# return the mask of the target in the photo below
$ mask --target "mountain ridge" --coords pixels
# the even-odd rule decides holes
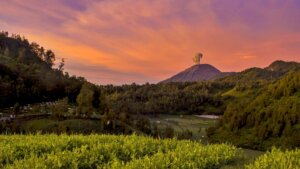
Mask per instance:
[[[264,68],[253,67],[248,68],[240,72],[222,72],[218,69],[212,65],[208,64],[197,64],[190,67],[174,75],[167,79],[160,82],[160,83],[181,82],[188,82],[207,81],[211,80],[230,81],[244,82],[256,80],[263,80],[267,81],[272,80],[279,78],[289,72],[294,71],[300,69],[300,63],[293,61],[289,61],[277,60],[273,62],[268,66]]]

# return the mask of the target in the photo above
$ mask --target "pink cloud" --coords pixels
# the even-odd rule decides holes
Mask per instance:
[[[47,47],[53,49],[60,57],[67,57],[67,70],[74,74],[79,74],[94,82],[101,83],[113,83],[117,84],[135,82],[143,83],[147,81],[156,82],[172,75],[192,65],[192,58],[196,52],[201,51],[204,55],[204,62],[212,64],[224,71],[239,71],[252,66],[258,66],[263,67],[276,59],[300,61],[300,48],[296,47],[300,44],[300,23],[295,23],[294,19],[300,17],[300,13],[295,6],[300,6],[295,0],[284,1],[276,0],[267,0],[263,2],[256,0],[244,2],[236,1],[225,2],[218,0],[207,1],[203,0],[165,0],[157,1],[147,0],[143,1],[125,0],[104,0],[100,1],[86,0],[79,4],[73,4],[73,1],[62,0],[44,1],[30,0],[25,2],[20,0],[1,1],[0,6],[6,6],[0,12],[0,24],[9,31],[23,34]],[[98,69],[87,69],[88,65]],[[81,68],[77,63],[83,63]]]

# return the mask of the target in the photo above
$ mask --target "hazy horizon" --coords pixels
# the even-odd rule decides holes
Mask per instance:
[[[300,2],[296,0],[237,1],[205,0],[161,0],[157,1],[147,0],[143,1],[123,0],[110,1],[106,0],[83,0],[79,2],[70,0],[54,0],[45,2],[34,0],[23,1],[19,0],[1,1],[0,21],[1,29],[10,33],[15,33],[26,36],[30,41],[34,41],[48,49],[52,49],[59,58],[66,58],[66,65],[65,70],[72,74],[85,77],[91,82],[99,84],[110,84],[151,83],[155,83],[165,79],[193,65],[192,58],[198,51],[204,54],[203,63],[208,63],[225,72],[240,71],[250,67],[266,67],[275,60],[294,61],[300,61],[300,24],[299,20],[300,14]]]

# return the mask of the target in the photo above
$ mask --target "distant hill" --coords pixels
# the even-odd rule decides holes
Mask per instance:
[[[197,64],[171,77],[170,78],[163,81],[162,82],[162,83],[175,82],[193,82],[198,81],[213,80],[214,78],[221,77],[224,75],[222,72],[213,66],[209,64]]]
[[[161,82],[161,83],[176,82],[194,82],[198,81],[217,80],[221,82],[244,83],[251,82],[276,80],[289,72],[292,72],[300,69],[300,63],[296,62],[288,62],[280,60],[275,61],[265,68],[261,68],[253,67],[240,72],[222,72],[213,66],[209,64],[198,64],[191,67]]]
[[[292,71],[298,70],[300,67],[300,63],[296,62],[288,62],[280,60],[276,61],[271,64],[267,67],[264,69],[267,70],[275,72],[286,73]]]
[[[233,74],[229,76],[224,77],[217,80],[225,82],[244,83],[245,84],[249,82],[258,81],[262,81],[260,82],[267,81],[276,80],[280,78],[290,72],[293,72],[300,69],[300,63],[295,62],[275,61],[268,66],[269,67],[263,68],[258,68],[256,67],[247,69],[241,72]]]

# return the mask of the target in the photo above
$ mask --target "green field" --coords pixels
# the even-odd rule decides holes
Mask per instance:
[[[160,115],[156,117],[150,116],[149,118],[153,124],[154,123],[155,123],[161,128],[168,126],[170,126],[174,128],[175,132],[181,132],[187,130],[191,131],[193,134],[193,139],[197,140],[201,140],[204,142],[208,141],[207,140],[206,131],[207,128],[215,125],[216,121],[217,120],[210,119],[200,118],[193,115]]]
[[[191,131],[193,134],[193,140],[197,141],[201,141],[203,143],[208,144],[207,136],[206,133],[206,129],[216,124],[217,120],[213,119],[202,118],[192,115],[160,115],[156,117],[149,116],[151,122],[155,123],[162,128],[169,126],[173,127],[176,132],[181,132],[187,129]],[[249,163],[253,161],[258,157],[265,153],[261,151],[260,151],[245,149],[241,149],[241,154],[244,158],[243,164],[246,163],[244,162]]]
[[[164,128],[168,126],[172,127],[176,132],[182,132],[189,129],[193,134],[193,140],[200,140],[203,142],[207,142],[206,130],[207,128],[215,125],[216,120],[201,118],[197,117],[193,115],[160,115],[156,117],[148,116],[148,117],[152,123],[156,123],[159,128]],[[61,120],[61,121],[48,118],[41,119],[34,119],[22,122],[21,128],[23,132],[24,131],[32,132],[43,131],[54,132],[60,129],[63,133],[68,128],[74,132],[79,131],[87,130],[88,131],[101,132],[101,125],[100,121],[91,120],[85,119],[87,120],[77,119]]]
[[[76,168],[80,169],[97,168],[110,168],[114,169],[127,168],[198,168],[219,168],[236,162],[239,158],[239,150],[233,146],[223,144],[205,145],[191,141],[180,141],[173,139],[165,139],[163,140],[133,135],[129,136],[99,135],[89,135],[85,136],[79,135],[14,135],[0,135],[0,168],[9,169],[31,169],[36,168],[40,169],[53,168],[61,169],[66,168]]]
[[[153,169],[163,169],[167,168],[172,169],[177,169],[181,168],[188,169],[231,169],[274,169],[298,169],[300,166],[299,158],[300,154],[300,150],[288,151],[284,152],[274,149],[255,160],[249,161],[243,154],[242,150],[230,145],[222,144],[211,144],[205,145],[198,142],[185,140],[181,141],[174,139],[156,139],[148,137],[133,135],[129,136],[119,135],[98,135],[94,134],[85,136],[81,135],[64,135],[47,134],[45,135],[0,135],[0,168],[7,169],[90,169],[98,168],[109,169]]]
[[[63,120],[56,120],[49,118],[45,118],[43,119],[34,119],[22,122],[21,129],[23,131],[26,133],[34,133],[38,132],[45,133],[52,133],[50,132],[59,133],[68,133],[68,130],[70,130],[74,133],[101,133],[105,132],[101,128],[101,122],[96,120],[71,119]],[[212,119],[202,118],[192,115],[161,115],[156,117],[148,116],[148,117],[152,123],[156,123],[161,130],[167,126],[174,128],[175,132],[183,132],[187,130],[191,131],[193,134],[192,140],[199,143],[204,144],[209,144],[206,133],[206,128],[216,125],[216,120]],[[239,154],[242,158],[238,161],[232,164],[225,165],[222,167],[229,168],[238,168],[242,166],[246,163],[250,163],[254,161],[258,157],[264,153],[259,151],[244,149],[240,149]]]

